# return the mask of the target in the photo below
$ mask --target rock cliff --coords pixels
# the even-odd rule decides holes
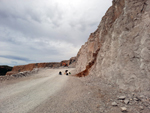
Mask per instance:
[[[146,91],[150,90],[150,52],[150,0],[113,0],[112,5],[108,10],[105,15],[102,19],[96,31],[91,34],[87,42],[82,46],[77,55],[76,67],[76,71],[78,72],[77,76],[84,76],[89,75],[94,76],[98,76],[106,82],[113,84],[117,84],[121,89],[133,91],[137,90],[140,91],[144,90]]]

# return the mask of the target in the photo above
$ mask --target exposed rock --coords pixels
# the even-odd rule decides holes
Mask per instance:
[[[145,108],[142,106],[139,107],[141,111],[142,110]]]
[[[64,60],[60,62],[60,66],[66,66],[75,67],[76,63],[76,57],[72,57],[68,60]]]
[[[76,62],[76,57],[71,57],[69,60],[69,65],[70,65]]]
[[[140,95],[139,98],[142,99],[146,97],[144,95]]]
[[[69,64],[70,69],[71,68],[75,68],[76,66],[76,57],[72,57],[71,59],[70,57]]]
[[[125,107],[121,107],[121,111],[123,112],[127,112],[127,108]]]
[[[89,36],[88,42],[87,42],[82,46],[77,55],[76,67],[76,71],[79,72],[81,72],[87,69],[87,67],[91,61],[92,62],[95,58],[96,61],[96,55],[93,54],[97,53],[96,54],[99,52],[96,50],[100,48],[99,47],[100,43],[99,45],[98,33],[99,35],[98,31],[98,30],[93,33],[91,33],[90,38]]]
[[[121,100],[125,100],[126,96],[119,96],[118,99]]]
[[[125,99],[124,102],[125,104],[129,104],[130,101],[127,99]]]
[[[137,101],[142,101],[137,97],[135,97],[134,100]]]
[[[117,103],[116,102],[112,102],[112,106],[117,106]]]
[[[16,74],[19,72],[17,71],[9,71],[5,74],[7,75],[11,75]]]
[[[77,55],[76,71],[78,76],[85,76],[87,75],[98,76],[106,82],[111,83],[117,84],[120,89],[132,91],[149,91],[150,81],[150,33],[149,35],[150,27],[150,0],[113,0],[113,4],[108,10],[105,15],[102,19],[99,25],[97,30],[91,34],[87,42],[82,46]],[[92,55],[96,53],[98,55]]]

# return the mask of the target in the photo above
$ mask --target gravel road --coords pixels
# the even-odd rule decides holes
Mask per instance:
[[[108,91],[113,88],[108,88],[104,87],[104,90],[110,89],[109,90],[105,92],[104,91],[99,88],[101,88],[106,85],[101,84],[100,80],[97,78],[92,78],[89,76],[80,78],[71,75],[67,76],[63,74],[64,75],[58,75],[58,72],[61,71],[64,73],[66,69],[70,71],[71,71],[72,75],[75,73],[74,68],[64,68],[62,69],[41,69],[37,72],[39,73],[31,74],[30,76],[22,77],[15,79],[8,80],[1,82],[0,83],[0,113],[102,113],[104,110],[105,112],[106,113],[121,113],[119,108],[116,109],[120,111],[118,112],[115,109],[115,112],[111,112],[111,107],[111,101],[109,101],[110,97],[112,97],[111,93],[109,92]]]
[[[53,95],[55,95],[59,90],[63,88],[64,84],[65,84],[69,77],[65,75],[58,75],[58,72],[61,70],[59,69],[44,69],[40,71],[39,70],[38,74],[35,74],[29,77],[26,77],[18,79],[12,81],[8,81],[1,83],[0,84],[0,113],[27,113],[31,111],[35,108],[40,105]],[[64,70],[66,69],[61,69],[62,72],[66,71]],[[69,69],[69,71],[73,70],[74,69]]]

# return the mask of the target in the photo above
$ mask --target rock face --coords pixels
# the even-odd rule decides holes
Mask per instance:
[[[75,68],[73,67],[75,67],[76,57],[72,57],[68,60],[65,60],[61,61],[60,65],[63,66],[67,66]]]
[[[0,75],[5,75],[7,72],[12,70],[12,67],[8,66],[0,66]]]
[[[69,67],[71,68],[75,68],[76,64],[76,57],[71,57],[69,61]]]
[[[89,74],[93,76],[98,76],[102,78],[106,82],[116,84],[122,89],[126,90],[127,88],[131,91],[138,90],[140,91],[145,90],[149,90],[150,82],[150,25],[150,0],[113,0],[113,4],[108,10],[105,15],[102,19],[99,25],[97,30],[91,34],[87,42],[82,46],[77,55],[76,67],[76,71],[79,73],[78,76],[85,76]]]

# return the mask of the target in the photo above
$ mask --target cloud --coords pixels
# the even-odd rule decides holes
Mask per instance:
[[[87,40],[91,32],[95,31],[102,17],[105,13],[108,8],[111,4],[110,0],[101,1],[103,0],[94,0],[90,1],[86,0],[83,1],[79,0],[70,1],[70,0],[15,0],[0,0],[0,45],[1,51],[0,56],[4,56],[0,58],[0,64],[6,63],[12,65],[34,62],[62,61],[60,60],[68,59],[73,56],[76,56],[77,53],[82,44],[84,44]]]
[[[27,61],[25,62],[33,61],[31,60],[30,59],[21,57],[8,55],[0,55],[0,57],[9,59],[16,60]]]

